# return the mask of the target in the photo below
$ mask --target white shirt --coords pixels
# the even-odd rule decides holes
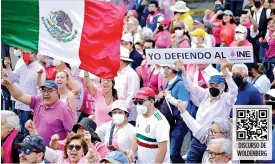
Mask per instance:
[[[205,36],[204,40],[205,46],[203,47],[208,48],[212,48],[212,40],[210,35],[206,33],[205,32]],[[198,47],[196,45],[196,42],[195,44],[192,40],[191,43],[192,48]]]
[[[114,133],[113,134],[117,133],[117,141],[119,149],[119,150],[124,152],[128,151],[131,147],[132,142],[134,137],[136,133],[135,127],[132,125],[128,123],[122,128],[118,130],[117,130],[116,126],[114,129]],[[104,141],[104,143],[107,147],[109,143],[110,132],[113,124],[113,123],[114,122],[110,121],[106,123],[98,127],[97,126],[96,132],[102,141]]]
[[[263,74],[264,75],[261,75],[257,78],[254,80],[253,81],[251,77],[248,78],[248,82],[252,84],[255,88],[257,88],[260,93],[262,94],[266,94],[270,89],[271,85],[270,81],[267,77],[267,76]]]
[[[255,38],[259,33],[259,32],[258,28],[256,32],[254,32],[254,28],[253,30],[254,26],[252,24],[250,27],[250,34],[251,38]]]
[[[260,9],[254,12],[253,17],[256,21],[259,26],[260,18],[263,8],[263,5]],[[267,9],[266,14],[267,19],[270,18],[271,10],[269,9]]]
[[[237,99],[238,89],[237,85],[235,83],[231,77],[226,78],[226,81],[228,85],[229,90],[228,92],[224,92],[214,100],[210,103],[210,96],[209,89],[206,89],[202,88],[195,84],[191,82],[191,79],[187,76],[183,78],[183,81],[187,90],[189,91],[191,95],[197,97],[197,99],[200,103],[196,116],[196,119],[199,124],[205,129],[209,129],[211,126],[213,120],[217,118],[227,120],[229,116],[231,110]]]
[[[134,105],[132,99],[136,94],[138,91],[140,87],[140,81],[138,75],[129,65],[119,72],[118,73],[117,77],[115,77],[115,85],[114,87],[117,91],[118,95],[118,99],[123,100],[125,100],[128,107],[129,112],[129,116],[128,120],[131,121],[135,121],[136,119],[137,113]]]
[[[138,160],[137,163],[150,163],[150,164],[155,162],[155,159],[159,149],[158,148],[158,143],[162,142],[167,141],[167,150],[163,163],[170,163],[170,140],[169,136],[170,132],[170,126],[168,122],[161,112],[157,111],[155,113],[148,118],[146,118],[142,115],[138,115],[137,117],[136,126],[136,137],[138,145],[138,149],[137,152],[138,156]]]
[[[37,76],[38,76],[37,72],[41,69],[43,69],[44,70],[42,76],[42,83],[44,83],[46,79],[45,69],[43,67],[38,61],[34,61],[29,65],[24,64],[18,69],[12,72],[13,71],[8,71],[7,74],[8,74],[8,78],[12,83],[16,82],[18,83],[17,87],[24,93],[33,96],[37,96],[39,88],[36,86]],[[15,105],[15,109],[17,109],[25,111],[31,111],[30,106],[27,105],[22,103],[23,102],[16,101]]]

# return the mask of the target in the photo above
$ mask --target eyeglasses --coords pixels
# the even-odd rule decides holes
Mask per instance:
[[[266,94],[265,96],[264,94],[264,97],[266,101],[271,101],[269,100],[274,101],[275,101],[275,97],[273,97],[270,95]]]
[[[58,91],[56,89],[52,89],[44,90],[46,89],[42,89],[39,91],[43,94],[45,94],[47,92],[49,94],[53,93],[54,91]]]
[[[223,134],[223,132],[217,132],[211,129],[209,131],[210,136],[211,135],[215,135],[220,133]]]
[[[220,153],[216,153],[209,150],[206,150],[206,154],[207,153],[209,158],[214,159],[212,158],[216,158],[216,156],[225,154],[225,152]]]
[[[75,147],[75,150],[79,151],[82,147],[81,145],[69,145],[66,147],[70,150],[73,150]]]
[[[32,152],[40,153],[36,151],[31,151],[30,149],[26,149],[20,148],[19,147],[18,152],[20,155],[23,151],[25,155],[28,155]]]
[[[138,105],[142,105],[146,100],[141,100],[137,99],[132,102],[136,105],[140,104]]]

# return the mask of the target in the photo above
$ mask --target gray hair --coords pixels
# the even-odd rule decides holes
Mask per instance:
[[[232,68],[232,72],[233,72],[235,68],[239,68],[242,69],[244,75],[248,75],[248,67],[244,64],[234,64]]]
[[[20,120],[19,118],[14,112],[6,110],[1,110],[1,119],[5,119],[7,123],[7,126],[11,128],[14,128],[16,130],[20,130]]]
[[[130,17],[128,20],[128,24],[130,22],[132,22],[138,26],[139,25],[139,21],[135,18],[134,17]]]
[[[208,148],[210,145],[211,144],[220,144],[221,146],[220,150],[221,154],[223,152],[230,155],[231,157],[232,155],[232,143],[229,139],[223,138],[219,138],[217,139],[212,139],[209,143]]]
[[[226,133],[227,134],[226,137],[227,139],[232,140],[232,123],[230,121],[226,120],[219,119],[215,119],[212,123],[212,125],[215,124],[218,126],[219,126],[220,130],[222,133]]]

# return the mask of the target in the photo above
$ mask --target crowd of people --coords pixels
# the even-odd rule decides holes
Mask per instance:
[[[275,6],[273,1],[258,0],[238,1],[233,0],[227,1],[215,0],[213,6],[214,10],[206,10],[203,17],[191,17],[187,3],[183,1],[151,0],[141,0],[115,1],[110,2],[127,6],[128,10],[125,15],[120,48],[120,67],[115,78],[111,79],[103,79],[63,61],[18,47],[10,47],[14,52],[2,54],[1,81],[1,162],[6,163],[159,163],[250,163],[256,162],[269,163],[275,163],[275,29]],[[260,161],[254,161],[232,160],[236,152],[232,145],[232,111],[234,105],[272,105],[272,112],[272,160]],[[184,64],[181,60],[172,64],[161,64],[149,65],[146,60],[146,49],[150,49],[185,48],[244,47],[249,46],[253,47],[254,63],[247,63],[239,64],[229,63],[224,59],[214,64]],[[12,63],[11,54],[19,58],[16,63]],[[187,154],[182,154],[182,146],[188,147]],[[191,139],[184,137],[190,133]]]

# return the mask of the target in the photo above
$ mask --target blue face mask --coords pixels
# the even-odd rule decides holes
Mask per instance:
[[[166,78],[167,75],[165,73],[163,68],[161,68],[160,71],[160,75],[164,78]]]
[[[221,4],[216,4],[215,7],[214,12],[216,13],[220,10],[224,11],[223,10],[223,8]]]

